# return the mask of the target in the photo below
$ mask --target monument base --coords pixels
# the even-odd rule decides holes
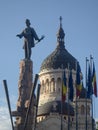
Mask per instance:
[[[32,72],[33,64],[31,60],[26,59],[22,60],[21,59],[20,66],[20,72],[18,86],[18,96],[19,94],[17,104],[16,118],[15,125],[16,123],[15,128],[17,130],[22,130],[24,128],[24,124],[26,117],[27,111],[29,104],[30,96],[33,83],[32,82],[33,76]],[[33,108],[34,106],[33,100],[32,103],[28,117],[27,125],[26,126],[26,130],[32,130],[34,110]],[[12,114],[15,115],[15,112]]]

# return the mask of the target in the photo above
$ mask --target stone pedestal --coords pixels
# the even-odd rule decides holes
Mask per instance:
[[[16,117],[16,123],[15,121],[17,129],[18,130],[22,130],[24,126],[25,119],[27,110],[29,104],[30,94],[31,94],[32,82],[33,77],[32,76],[32,72],[33,64],[31,60],[21,60],[20,65],[20,74],[19,78],[18,87],[19,94],[17,104],[17,113],[19,113],[19,116]],[[29,113],[27,125],[26,130],[32,130],[33,120],[33,105],[34,107],[33,103],[34,104],[32,101],[32,105],[30,109],[30,113]]]

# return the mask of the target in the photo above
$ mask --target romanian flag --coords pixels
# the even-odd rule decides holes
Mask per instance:
[[[92,77],[90,65],[89,64],[88,73],[87,86],[87,98],[91,98],[92,93],[93,94],[92,81]]]
[[[93,61],[93,77],[92,81],[93,91],[94,94],[97,98],[97,86],[96,79],[95,66]]]
[[[62,101],[64,102],[66,99],[67,87],[66,83],[66,79],[65,70],[63,74],[62,89]]]
[[[77,64],[77,68],[76,77],[76,96],[79,97],[81,93],[82,89],[81,79],[80,76],[80,71],[81,73],[79,64]]]
[[[73,100],[73,91],[74,93],[73,85],[72,72],[70,71],[69,81],[68,85],[69,89],[69,98],[72,102]]]

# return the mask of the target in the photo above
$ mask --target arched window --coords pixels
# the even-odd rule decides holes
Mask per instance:
[[[87,114],[90,115],[90,106],[88,104],[87,109]]]
[[[66,116],[64,116],[65,121],[66,120]]]
[[[56,92],[60,93],[61,91],[62,86],[61,83],[61,78],[58,78],[57,81],[57,89],[58,91]]]
[[[55,81],[53,77],[51,80],[51,92],[55,92]]]
[[[45,92],[45,89],[44,80],[42,80],[41,87],[41,94]]]
[[[49,80],[47,78],[45,88],[45,92],[48,93],[49,91]]]
[[[81,109],[81,115],[85,114],[84,104],[83,106],[82,104]]]
[[[43,115],[41,118],[41,122],[43,119]]]

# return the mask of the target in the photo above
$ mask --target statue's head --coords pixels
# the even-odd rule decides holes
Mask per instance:
[[[26,21],[26,25],[30,25],[31,24],[29,19],[26,19],[25,23]]]

